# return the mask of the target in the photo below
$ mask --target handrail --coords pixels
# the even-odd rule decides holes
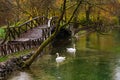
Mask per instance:
[[[41,17],[38,16],[36,17],[31,20],[29,20],[18,26],[19,27],[20,27],[34,20],[41,18],[44,18],[42,17],[47,18],[43,16]],[[17,26],[16,25],[16,27],[17,27]]]
[[[40,16],[36,17],[31,20],[29,20],[20,25],[19,26],[6,28],[6,30],[5,30],[7,34],[6,33],[7,39],[9,36],[9,40],[13,40],[20,36],[20,35],[28,30],[34,28],[32,27],[37,27],[38,26],[47,24],[48,18],[47,18],[43,16],[39,17]]]

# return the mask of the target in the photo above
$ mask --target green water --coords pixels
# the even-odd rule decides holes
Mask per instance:
[[[96,41],[97,42],[91,41],[90,44],[90,48],[86,46],[85,36],[82,37],[77,41],[73,41],[73,43],[75,42],[77,51],[76,51],[75,55],[69,54],[71,53],[66,52],[66,47],[71,47],[72,45],[63,46],[56,48],[54,48],[52,52],[49,52],[37,60],[35,62],[31,67],[31,70],[27,70],[23,72],[15,72],[9,80],[120,80],[120,55],[119,50],[120,52],[119,39],[115,37],[119,37],[117,36],[111,35],[109,36],[100,36],[99,40],[97,41],[98,38],[96,38],[92,39]],[[48,53],[57,53],[55,52],[60,52],[60,55],[66,57],[66,59],[63,63],[59,64],[57,64],[55,60],[56,56],[57,55],[51,55]],[[91,45],[92,44],[94,45]]]

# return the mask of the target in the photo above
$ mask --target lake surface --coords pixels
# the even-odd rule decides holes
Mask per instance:
[[[22,72],[15,72],[9,80],[120,80],[120,44],[119,39],[120,41],[119,35],[112,35],[104,36],[106,35],[99,36],[99,37],[93,34],[93,35],[90,36],[93,38],[89,43],[89,45],[87,44],[85,36],[80,37],[78,41],[77,42],[74,38],[71,44],[62,46],[54,48],[53,48],[52,52],[50,52],[48,51],[45,55],[41,57],[37,60],[35,62],[31,67],[31,70],[27,70]],[[66,58],[66,59],[63,63],[57,64],[55,60],[56,56],[55,53],[58,52],[59,52],[61,56],[65,56]],[[66,48],[68,47],[72,47],[73,44],[76,44],[76,48],[77,50],[75,54],[75,55],[66,52]],[[50,55],[51,54],[53,55]]]

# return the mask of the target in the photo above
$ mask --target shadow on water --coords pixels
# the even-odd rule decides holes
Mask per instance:
[[[113,52],[115,51],[111,51],[113,47],[115,40],[112,36],[107,36],[109,37],[104,36],[100,36],[93,39],[94,40],[89,42],[89,47],[86,47],[86,37],[84,36],[82,37],[80,37],[79,41],[73,41],[75,42],[77,51],[76,50],[75,56],[72,55],[67,52],[66,49],[68,47],[72,47],[73,43],[68,45],[64,45],[62,46],[59,42],[58,47],[52,48],[54,49],[50,52],[48,51],[45,55],[41,57],[35,62],[33,64],[31,67],[31,70],[29,70],[25,72],[18,72],[18,74],[17,75],[13,74],[10,80],[120,80],[120,54],[117,54]],[[56,56],[55,53],[57,52],[61,53],[59,54],[66,57],[66,60],[58,66],[55,60]],[[99,41],[99,48],[98,46],[97,44],[98,42],[93,42],[97,40],[95,39],[100,39]],[[110,40],[108,42],[108,39],[112,39]],[[99,49],[96,48],[96,46],[98,47]],[[91,37],[93,37],[92,34]],[[109,43],[106,43],[107,42]],[[51,54],[53,55],[50,55]]]

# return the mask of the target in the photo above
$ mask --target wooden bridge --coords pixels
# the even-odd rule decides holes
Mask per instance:
[[[25,50],[23,49],[28,49],[33,48],[38,46],[51,35],[51,29],[57,24],[55,24],[57,20],[57,17],[53,17],[50,19],[46,18],[48,17],[41,16],[43,17],[36,17],[31,20],[27,21],[24,23],[18,26],[5,28],[6,36],[4,41],[8,40],[8,42],[4,44],[0,45],[0,56],[4,56],[15,52]]]
[[[40,17],[36,17],[31,20],[27,21],[24,23],[18,26],[13,27],[9,27],[5,28],[6,35],[4,40],[3,42],[5,42],[4,44],[0,45],[0,56],[3,56],[13,53],[24,50],[25,49],[30,49],[36,47],[38,47],[42,42],[48,38],[51,34],[52,29],[56,26],[56,23],[58,19],[58,17],[52,17],[49,19],[46,17],[42,16]],[[112,29],[114,29],[110,27],[106,27],[99,25],[97,22],[95,25],[89,27],[90,26],[86,26],[79,29],[79,27],[76,31],[82,30],[86,30],[89,29],[94,31],[92,32],[96,31],[103,32],[109,32],[111,28]],[[70,23],[68,28],[71,28],[72,28],[72,30],[70,29],[72,31],[74,31],[73,34],[74,32],[75,34],[75,30],[74,30],[75,29],[71,27],[69,26],[74,26],[73,23]],[[4,41],[8,40],[7,42]],[[97,27],[96,24],[98,25]],[[84,26],[83,24],[82,26]]]

